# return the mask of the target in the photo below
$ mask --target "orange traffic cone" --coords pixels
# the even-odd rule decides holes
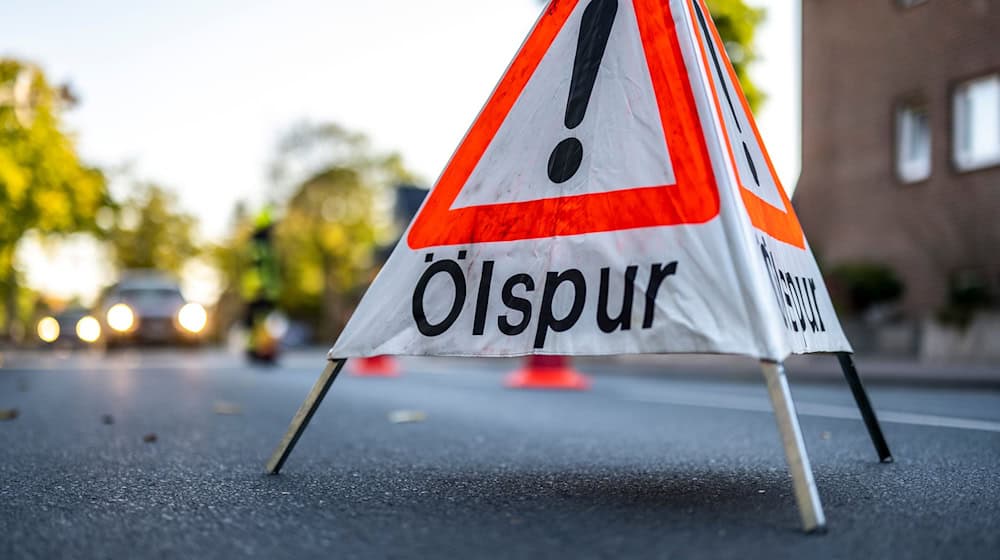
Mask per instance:
[[[393,357],[384,355],[370,357],[360,358],[351,361],[352,366],[351,373],[356,376],[389,377],[394,377],[399,375],[399,370],[397,362]]]
[[[565,356],[553,356],[533,355],[528,357],[524,366],[509,375],[506,380],[505,385],[510,388],[542,389],[588,390],[591,385],[588,378],[574,369]]]

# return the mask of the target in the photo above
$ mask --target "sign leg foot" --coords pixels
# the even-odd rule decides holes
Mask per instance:
[[[785,450],[786,457],[793,483],[794,491],[804,530],[809,533],[825,531],[825,518],[820,499],[813,475],[782,363],[762,361],[761,364]]]
[[[346,362],[346,359],[328,361],[326,367],[308,395],[294,416],[286,433],[266,465],[266,472],[273,475],[278,473],[300,437],[334,381]]]
[[[837,357],[863,419],[871,439],[879,457],[881,463],[891,463],[893,459],[874,410],[862,383],[854,363],[852,353],[838,352]]]

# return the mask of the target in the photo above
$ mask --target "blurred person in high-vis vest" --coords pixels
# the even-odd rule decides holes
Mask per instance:
[[[247,264],[241,279],[241,291],[243,299],[246,304],[245,325],[248,332],[247,339],[247,354],[253,360],[270,362],[276,359],[278,351],[278,339],[268,326],[268,321],[275,309],[280,292],[280,279],[278,262],[273,240],[274,230],[273,210],[266,206],[258,215],[255,220],[253,233],[248,247]]]

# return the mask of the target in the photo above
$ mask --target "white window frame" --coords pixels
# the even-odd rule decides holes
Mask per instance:
[[[981,76],[961,83],[955,89],[952,97],[953,105],[952,150],[954,166],[960,171],[970,171],[1000,165],[1000,72]],[[974,106],[975,100],[970,97],[975,88],[986,88],[987,93],[980,93],[986,98]],[[977,139],[987,146],[974,146]],[[978,114],[971,114],[978,109]],[[988,99],[991,94],[993,99]]]
[[[898,104],[895,113],[895,162],[896,174],[899,180],[904,183],[914,183],[929,179],[932,169],[932,135],[929,112],[926,103],[915,101],[908,101]]]

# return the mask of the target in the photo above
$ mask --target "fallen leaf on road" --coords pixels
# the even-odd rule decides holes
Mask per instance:
[[[115,423],[114,417],[110,414],[103,414],[101,417],[101,422],[106,425],[111,425]]]
[[[153,433],[149,433],[143,436],[143,441],[146,443],[152,443],[157,442],[158,438],[157,434]]]
[[[16,419],[19,415],[19,410],[15,408],[11,409],[0,409],[0,421]]]
[[[238,415],[242,413],[242,407],[238,404],[225,401],[216,401],[213,406],[213,409],[216,414],[223,415]]]
[[[397,410],[389,413],[388,417],[390,422],[395,424],[406,423],[413,423],[425,421],[427,417],[425,412],[417,410]]]

